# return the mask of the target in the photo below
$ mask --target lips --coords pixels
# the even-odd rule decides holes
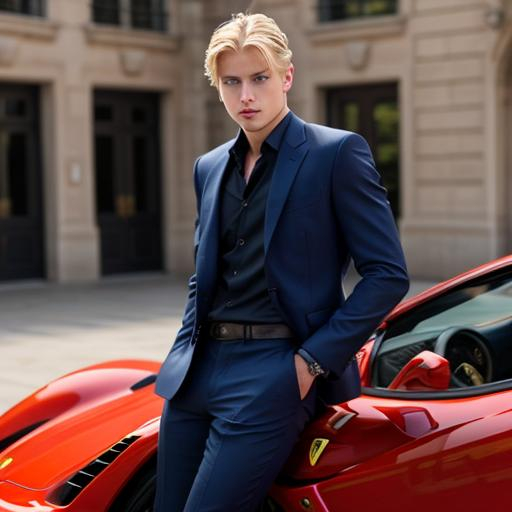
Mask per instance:
[[[244,109],[240,111],[240,115],[243,117],[247,118],[251,118],[255,116],[259,111],[258,110],[248,109]]]

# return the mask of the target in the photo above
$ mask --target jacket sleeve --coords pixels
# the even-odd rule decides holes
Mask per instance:
[[[196,284],[196,273],[194,272],[190,277],[188,283],[188,295],[182,320],[182,325],[177,333],[176,340],[184,338],[189,338],[192,332],[194,324],[195,316]],[[198,168],[200,157],[195,162],[193,170],[197,210],[195,222],[194,239],[194,265],[195,267],[196,257],[200,239],[200,234],[201,230],[200,223],[201,191],[201,187],[199,183]]]
[[[410,288],[405,260],[396,226],[387,197],[387,191],[382,185],[380,176],[376,169],[370,149],[364,138],[354,132],[341,139],[332,169],[331,186],[333,206],[340,234],[347,246],[357,271],[362,276],[348,299],[335,310],[328,321],[303,342],[302,346],[325,368],[331,370],[328,379],[338,378],[356,353],[384,318],[402,298]]]

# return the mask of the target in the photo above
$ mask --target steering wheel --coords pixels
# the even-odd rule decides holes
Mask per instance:
[[[462,387],[475,386],[490,382],[492,382],[492,357],[484,337],[479,333],[469,328],[451,327],[440,334],[436,340],[433,351],[449,361],[451,370],[450,387]]]

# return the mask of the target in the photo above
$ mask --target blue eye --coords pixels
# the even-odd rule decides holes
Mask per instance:
[[[224,84],[227,85],[234,85],[238,84],[238,80],[233,78],[231,78],[223,81]]]
[[[261,82],[265,81],[270,77],[263,75],[258,75],[255,79],[256,81],[260,81]]]

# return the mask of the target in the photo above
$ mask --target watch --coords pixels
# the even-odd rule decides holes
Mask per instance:
[[[321,375],[326,376],[330,372],[325,369],[313,358],[309,352],[302,348],[299,348],[296,352],[305,360],[307,364],[308,372],[315,377]]]

